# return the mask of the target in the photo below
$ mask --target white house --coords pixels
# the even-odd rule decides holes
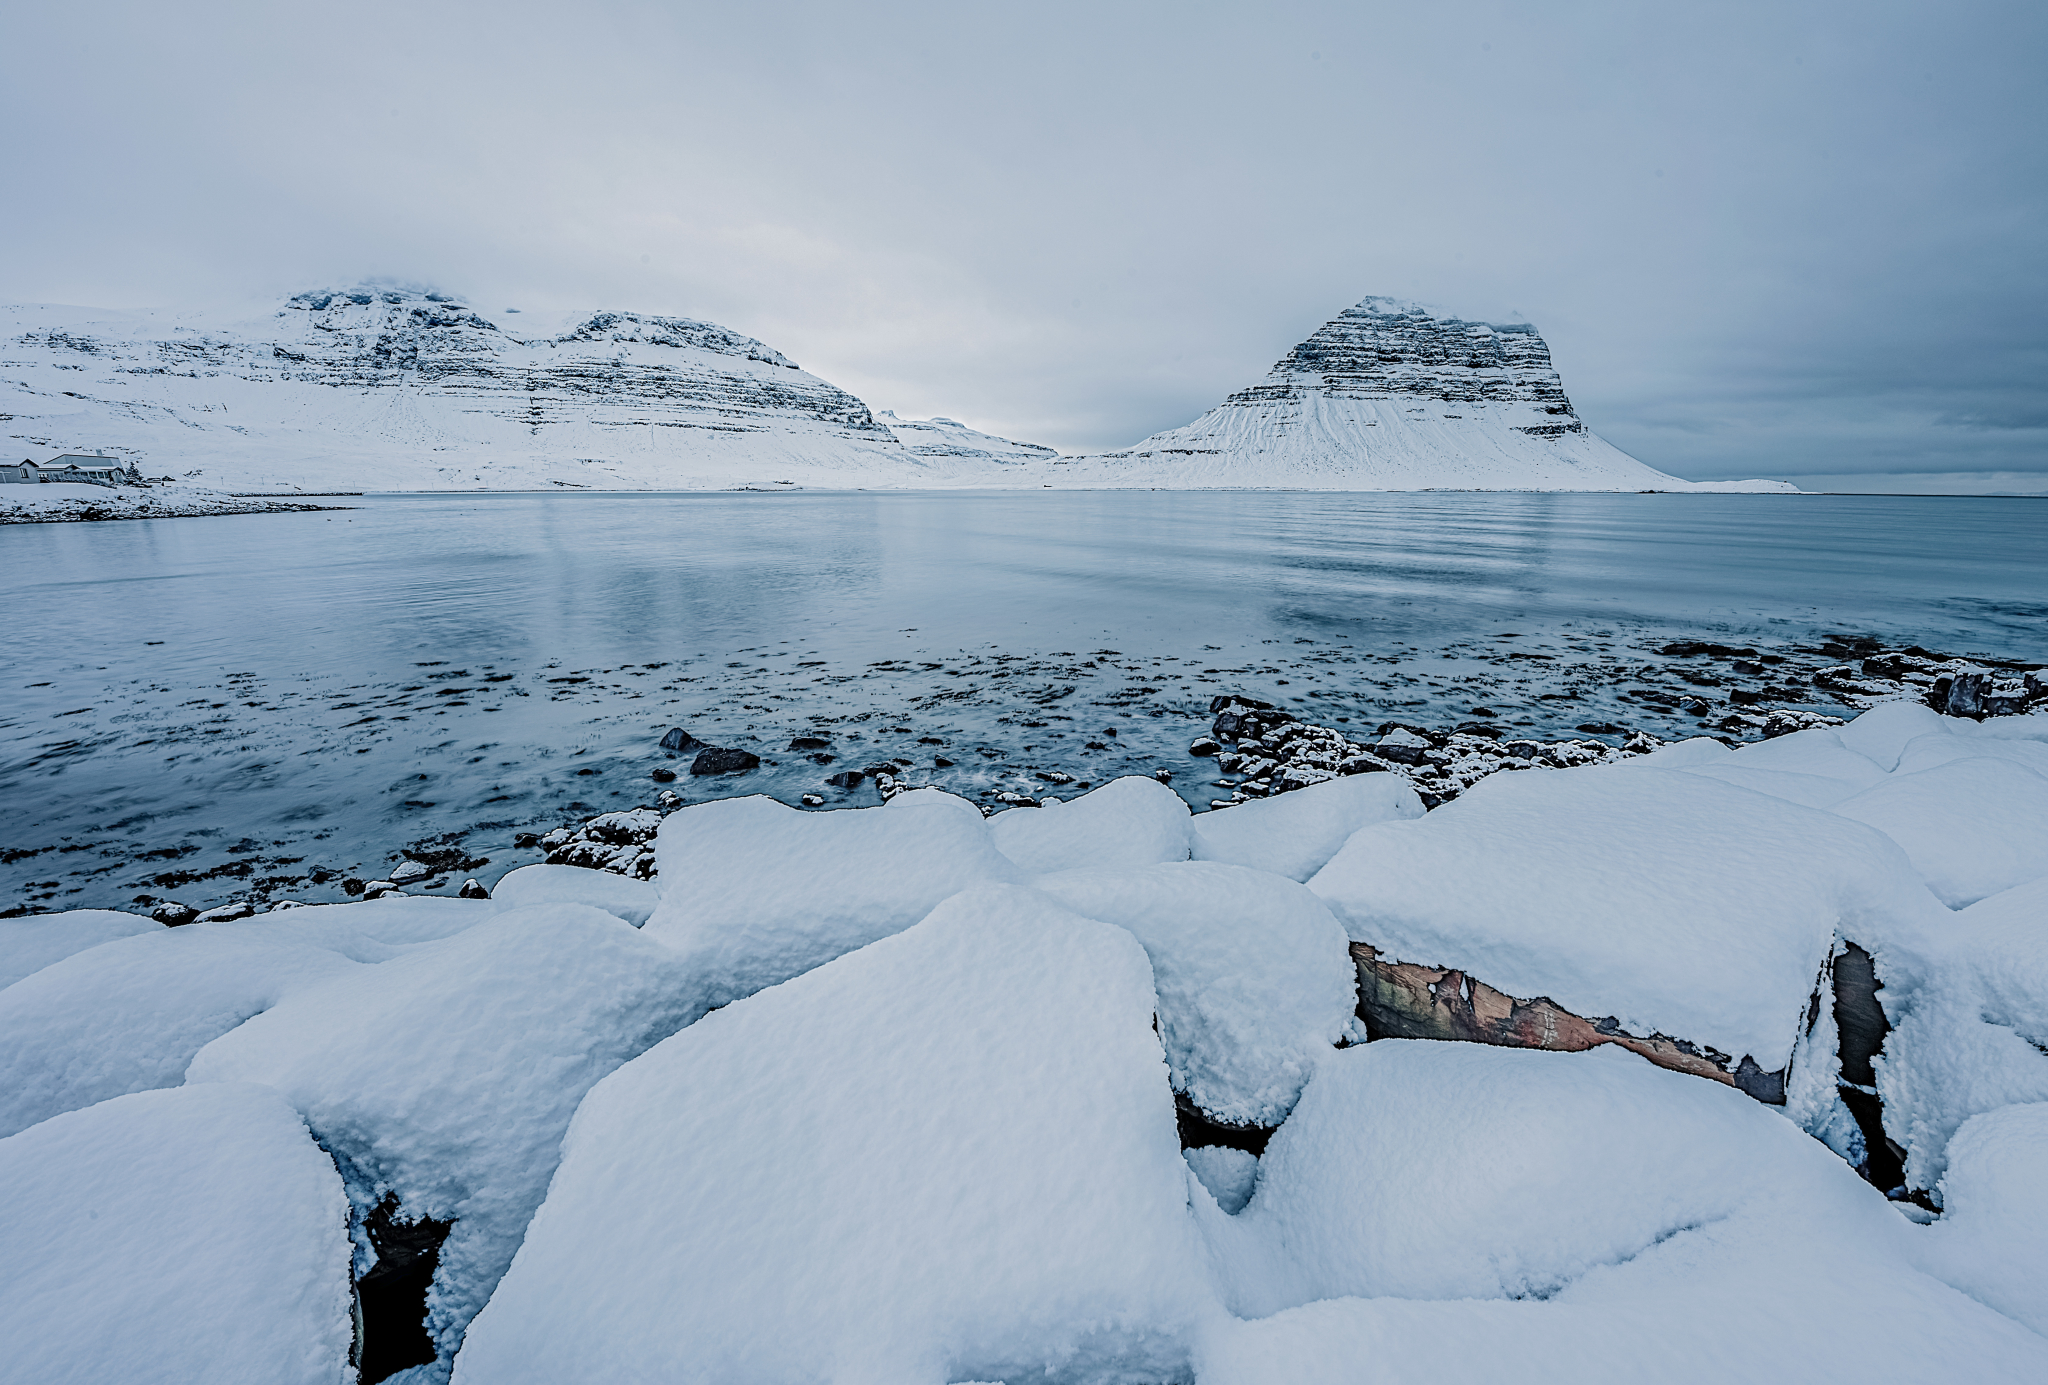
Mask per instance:
[[[11,463],[0,465],[0,484],[15,483],[35,484],[39,479],[37,465],[32,461],[26,459],[17,464]]]
[[[36,469],[35,479],[41,482],[59,482],[88,483],[112,486],[137,481],[140,477],[116,458],[91,454],[64,454]]]

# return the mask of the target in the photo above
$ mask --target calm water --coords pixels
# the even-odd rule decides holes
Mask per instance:
[[[923,779],[970,793],[1044,788],[1042,769],[1090,780],[1166,766],[1191,802],[1207,805],[1214,771],[1184,755],[1213,691],[1245,691],[1322,719],[1463,719],[1473,702],[1545,734],[1606,717],[1679,734],[1610,696],[1622,680],[1651,676],[1649,649],[1676,636],[1789,647],[1823,634],[1867,635],[1954,652],[2048,659],[2048,503],[2002,498],[1052,493],[367,497],[346,513],[0,527],[0,573],[9,592],[0,716],[0,908],[108,906],[167,896],[201,907],[243,895],[336,898],[309,870],[380,875],[405,843],[461,832],[489,878],[538,856],[512,848],[515,833],[651,800],[656,737],[671,724],[773,761],[741,779],[678,783],[687,796],[819,790],[829,770],[783,748],[797,732],[829,734],[840,770],[896,758]]]

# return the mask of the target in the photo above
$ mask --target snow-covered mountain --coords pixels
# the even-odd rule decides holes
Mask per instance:
[[[41,305],[0,308],[0,424],[12,452],[101,451],[133,461],[145,472],[244,490],[356,490],[386,488],[699,487],[785,483],[816,486],[987,484],[1012,459],[1053,454],[945,422],[878,421],[860,399],[809,373],[765,344],[713,323],[625,312],[602,312],[554,321],[507,312],[494,322],[446,294],[380,287],[300,293],[268,314],[242,320],[177,310],[123,312]]]
[[[1543,338],[1527,323],[1484,323],[1397,299],[1371,296],[1324,325],[1277,363],[1264,381],[1231,395],[1197,420],[1116,452],[1064,459],[1047,469],[1056,484],[1188,487],[1294,487],[1349,490],[1482,489],[1606,491],[1792,491],[1787,483],[1770,481],[1694,483],[1657,472],[1588,431],[1568,400]]]

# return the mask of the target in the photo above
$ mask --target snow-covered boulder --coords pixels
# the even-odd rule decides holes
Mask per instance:
[[[1911,937],[1947,918],[1895,844],[1864,824],[1681,771],[1592,769],[1495,775],[1425,818],[1363,828],[1309,883],[1359,940],[1388,960],[1457,969],[1511,997],[1547,998],[1578,1017],[1610,1019],[1631,1036],[1664,1035],[1719,1051],[1731,1072],[1746,1055],[1765,1075],[1785,1070],[1822,968],[1839,933],[1882,952],[1892,937]]]
[[[1907,745],[1916,738],[1927,735],[1947,736],[1955,734],[1958,723],[1917,702],[1895,701],[1880,704],[1865,711],[1834,732],[1844,747],[1868,759],[1886,774],[1896,769]]]
[[[1811,807],[1827,808],[1884,780],[1885,772],[1867,757],[1849,749],[1832,728],[1814,728],[1712,755],[1702,755],[1690,763],[1669,766]],[[1649,765],[1679,747],[1670,747],[1627,764]],[[1703,738],[1680,745],[1718,745]]]
[[[1038,893],[998,886],[959,894],[915,927],[712,1014],[623,1067],[592,1090],[569,1129],[560,1169],[515,1261],[456,1358],[456,1385],[573,1380],[943,1382],[1029,1378],[1143,1380],[1184,1376],[1186,1327],[1212,1305],[1187,1204],[1192,1181],[1179,1154],[1167,1070],[1151,1027],[1153,991],[1145,953],[1125,931],[1071,915]]]
[[[708,1010],[780,982],[914,924],[949,896],[977,884],[1017,880],[1021,872],[994,845],[978,808],[962,799],[928,790],[904,794],[885,807],[816,813],[797,810],[760,795],[684,807],[666,817],[658,841],[662,899],[645,927],[648,933],[687,957]]]
[[[1943,1216],[1925,1231],[1918,1249],[1920,1263],[1931,1273],[2048,1337],[2048,1174],[2048,1102],[2005,1107],[1973,1117],[1957,1132],[1949,1147],[1948,1169],[1941,1181]]]
[[[1066,803],[1050,801],[1038,809],[1012,809],[989,820],[988,829],[997,848],[1028,875],[1090,867],[1136,867],[1189,859],[1190,809],[1179,795],[1152,778],[1126,775]]]
[[[1951,908],[1962,908],[2007,888],[2048,875],[2048,776],[2010,758],[1972,754],[1908,772],[1905,762],[1881,783],[1833,805],[1833,811],[1875,827],[1899,843],[1934,893]]]
[[[54,963],[0,992],[0,1134],[12,1134],[51,1116],[131,1092],[176,1085],[199,1048],[296,991],[357,967],[387,960],[413,945],[459,931],[491,915],[489,902],[412,898],[306,908],[242,922],[163,928],[102,944]]]
[[[333,1385],[352,1377],[347,1203],[336,1170],[285,1100],[259,1086],[238,1084],[135,1093],[54,1118],[0,1141],[0,1373],[23,1385],[87,1382],[204,1381],[228,1385]]]
[[[163,925],[147,917],[112,910],[79,910],[0,920],[0,989],[67,957],[115,939],[162,930]]]
[[[375,967],[357,967],[297,993],[203,1048],[190,1065],[189,1082],[262,1081],[286,1096],[341,1165],[359,1220],[390,1194],[404,1219],[452,1222],[429,1299],[428,1329],[445,1361],[511,1260],[555,1166],[561,1136],[588,1087],[684,1024],[694,1009],[687,970],[677,955],[610,914],[586,905],[554,904],[515,909]]]
[[[606,871],[563,865],[536,864],[518,868],[501,877],[491,891],[491,899],[501,910],[549,904],[581,904],[605,910],[637,928],[647,922],[660,898],[655,884]]]
[[[1192,821],[1193,858],[1247,866],[1304,882],[1320,869],[1355,831],[1378,822],[1421,817],[1425,808],[1405,777],[1393,774],[1362,774],[1337,778],[1283,794],[1196,816]]]
[[[2011,1104],[2048,1102],[2048,878],[2002,892],[1962,910],[1926,946],[1904,956],[1888,977],[1884,999],[1895,1024],[1874,1064],[1887,1136],[1906,1150],[1906,1182],[1916,1189],[1935,1190],[1945,1175],[1950,1138],[1972,1117]]]
[[[1126,928],[1142,943],[1152,963],[1160,1029],[1175,1087],[1213,1120],[1226,1125],[1272,1127],[1284,1120],[1319,1057],[1345,1035],[1355,1015],[1356,975],[1344,930],[1321,901],[1303,886],[1266,872],[1212,862],[1184,862],[1129,870],[1080,870],[1041,876],[1034,885],[1075,913]]]
[[[1844,1380],[1918,1382],[1952,1379],[1960,1360],[1971,1380],[2028,1381],[2048,1368],[2048,1342],[1914,1268],[1917,1227],[1797,1127],[1729,1090],[1659,1070],[1611,1046],[1578,1055],[1388,1040],[1330,1055],[1267,1150],[1253,1201],[1237,1219],[1206,1214],[1237,1313],[1264,1321],[1218,1324],[1197,1359],[1203,1385],[1435,1378],[1449,1341],[1460,1360],[1511,1362],[1517,1379],[1592,1381]]]

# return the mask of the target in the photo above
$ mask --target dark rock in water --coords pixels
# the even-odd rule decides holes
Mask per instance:
[[[367,882],[361,878],[355,877],[345,877],[342,883],[343,892],[347,895],[353,897],[363,894]]]
[[[1473,707],[1469,709],[1469,714],[1476,717],[1492,717],[1499,714],[1493,709],[1485,707]]]
[[[1162,768],[1155,771],[1153,777],[1159,782],[1163,784],[1170,784],[1173,777],[1172,771],[1168,769]]]
[[[951,767],[954,763],[954,761],[941,756],[935,757],[933,763],[936,768],[944,768]]]
[[[661,739],[659,743],[661,749],[672,752],[681,752],[703,744],[682,728],[673,726]]]
[[[200,912],[188,906],[174,901],[165,901],[152,908],[150,915],[153,920],[168,927],[176,927],[193,923],[198,917]]]
[[[812,762],[822,765],[828,765],[836,761],[836,756],[827,752],[817,752],[808,756]]]
[[[1763,693],[1738,688],[1734,688],[1729,691],[1729,699],[1732,704],[1739,706],[1752,706],[1763,702],[1767,699]]]
[[[1626,734],[1626,728],[1609,722],[1597,722],[1577,725],[1576,729],[1581,732],[1592,734]]]
[[[489,890],[478,881],[474,879],[469,879],[464,882],[459,891],[458,897],[465,899],[488,899],[490,895]]]
[[[1454,733],[1491,739],[1498,739],[1503,733],[1500,728],[1483,722],[1465,722],[1454,727]],[[1578,729],[1584,730],[1589,728],[1582,727]]]
[[[736,749],[711,747],[702,750],[691,765],[690,773],[697,776],[726,774],[747,771],[757,767],[760,763],[759,757],[751,752]]]
[[[1213,697],[1209,705],[1209,711],[1213,714],[1220,712],[1233,705],[1258,711],[1273,711],[1273,704],[1237,695],[1218,695]],[[1105,734],[1114,734],[1113,730]]]
[[[650,777],[653,781],[664,783],[672,782],[677,778],[676,771],[664,767],[656,767],[650,773]]]
[[[1211,730],[1213,737],[1219,740],[1228,741],[1236,740],[1248,730],[1249,720],[1243,713],[1233,710],[1225,710],[1215,716]]]
[[[786,748],[791,751],[811,751],[828,749],[832,743],[828,738],[812,735],[800,735],[792,738]]]
[[[532,833],[519,833],[514,838],[514,848],[526,849],[536,847],[540,844],[540,834]]]
[[[863,771],[850,770],[833,774],[825,781],[828,785],[842,789],[851,789],[859,786],[867,777]]]
[[[1756,657],[1758,653],[1757,649],[1746,647],[1732,647],[1710,642],[1682,641],[1665,645],[1658,652],[1665,657],[1688,658],[1704,654],[1719,658]]]
[[[1220,747],[1217,741],[1209,737],[1200,737],[1193,741],[1189,748],[1189,754],[1198,757],[1214,756],[1219,752]]]

